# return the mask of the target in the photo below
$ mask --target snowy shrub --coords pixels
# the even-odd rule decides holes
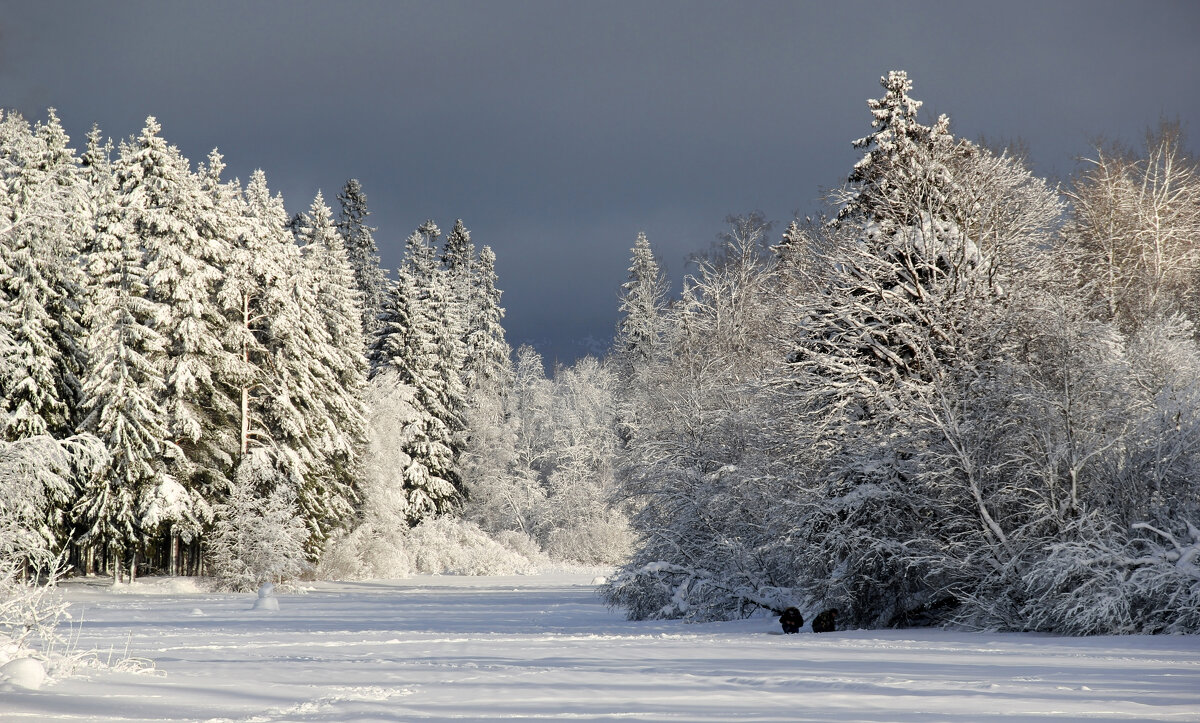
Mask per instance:
[[[1075,635],[1115,634],[1200,633],[1200,529],[1188,521],[1185,532],[1177,534],[1143,523],[1135,524],[1129,534],[1093,527],[1076,540],[1051,544],[1046,559],[1031,568],[1024,577],[1028,601],[1024,610],[1028,628]]]
[[[537,571],[534,561],[504,546],[491,538],[475,525],[451,517],[441,517],[422,522],[408,533],[409,551],[415,573],[423,574],[496,575],[529,574]]]
[[[535,539],[524,533],[517,530],[503,530],[496,533],[492,533],[491,537],[503,546],[517,554],[530,560],[539,561],[544,559],[545,555]]]
[[[217,508],[217,521],[211,543],[211,568],[221,587],[232,590],[245,591],[256,589],[264,582],[280,583],[298,577],[310,568],[303,549],[309,533],[300,517],[293,487],[280,470],[269,450],[260,448],[250,451],[239,466],[234,480],[230,483],[228,500]]]
[[[780,611],[795,606],[805,608],[813,606],[811,599],[797,600],[792,590],[774,586],[725,570],[717,572],[659,561],[635,566],[627,565],[600,587],[599,592],[608,605],[625,609],[629,619],[682,619],[693,622],[703,622],[742,618],[760,610]]]
[[[330,579],[396,579],[418,574],[497,575],[530,574],[547,561],[527,536],[509,535],[503,537],[507,544],[490,537],[474,523],[445,516],[426,520],[412,528],[402,527],[381,528],[365,523],[349,533],[333,540],[327,549],[318,570],[318,576]]]
[[[600,519],[586,519],[569,527],[554,529],[549,534],[546,552],[554,559],[578,562],[589,565],[617,565],[627,560],[632,550],[634,536],[626,518],[614,514]]]
[[[60,624],[67,616],[67,604],[61,601],[56,588],[51,584],[22,581],[21,564],[12,559],[0,560],[0,642],[5,642],[17,649],[51,649],[56,645],[62,645],[63,639],[57,630]],[[51,583],[57,578],[60,567],[57,560],[51,560],[46,563],[51,569]]]
[[[53,561],[55,548],[62,541],[56,538],[56,529],[64,520],[64,511],[74,485],[90,477],[107,463],[108,455],[97,438],[85,434],[63,440],[56,440],[48,436],[31,437],[11,442],[0,441],[0,559],[26,562],[37,568]]]

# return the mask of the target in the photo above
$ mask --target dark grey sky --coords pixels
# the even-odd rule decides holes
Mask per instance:
[[[0,0],[0,104],[36,119],[54,105],[78,147],[93,121],[115,139],[138,133],[147,114],[159,117],[165,137],[196,163],[217,145],[236,177],[261,166],[292,211],[306,206],[319,188],[330,201],[349,176],[363,181],[385,266],[399,264],[404,238],[427,217],[447,229],[461,216],[479,244],[496,250],[511,342],[537,341],[550,358],[573,359],[583,338],[608,341],[616,320],[617,293],[637,231],[645,231],[677,280],[689,253],[709,246],[729,214],[761,209],[782,228],[794,213],[814,210],[821,188],[839,184],[858,156],[849,143],[870,131],[865,99],[880,95],[879,77],[890,69],[907,69],[926,111],[949,114],[959,136],[1026,139],[1039,172],[1065,178],[1098,134],[1134,142],[1162,116],[1181,119],[1195,135],[1200,118],[1200,3],[1194,2],[745,2],[397,2],[213,1],[79,2]]]

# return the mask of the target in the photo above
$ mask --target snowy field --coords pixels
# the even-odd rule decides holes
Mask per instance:
[[[1200,637],[1163,636],[1072,639],[1020,634],[975,634],[934,630],[780,634],[773,618],[703,625],[670,622],[631,622],[605,608],[595,596],[591,574],[554,574],[503,578],[425,577],[387,582],[318,584],[306,594],[280,596],[278,612],[251,610],[255,596],[196,592],[189,581],[155,580],[112,590],[100,581],[70,583],[67,594],[78,624],[79,648],[102,648],[154,660],[153,673],[90,672],[34,690],[0,689],[0,721],[90,720],[287,721],[523,719],[721,721],[904,721],[1139,720],[1200,721]]]

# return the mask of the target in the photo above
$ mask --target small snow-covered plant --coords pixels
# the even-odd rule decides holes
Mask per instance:
[[[418,574],[499,575],[530,574],[536,570],[535,561],[493,539],[473,523],[446,516],[426,520],[409,530],[406,536],[407,552],[412,562],[413,571]]]
[[[244,457],[230,486],[227,502],[217,507],[217,522],[211,548],[211,567],[223,588],[239,591],[254,590],[264,582],[285,583],[310,569],[303,549],[309,533],[299,515],[293,481],[268,449],[260,448],[251,451]]]
[[[23,563],[13,559],[0,559],[0,640],[6,638],[9,643],[19,649],[39,648],[45,651],[62,645],[63,639],[58,630],[60,624],[67,616],[67,604],[62,601],[56,588],[51,584],[42,584],[23,580]],[[61,558],[43,559],[39,566],[49,570],[49,579],[51,583],[58,578],[61,567]]]
[[[748,617],[757,611],[764,610],[779,612],[790,606],[811,607],[813,601],[807,598],[799,601],[792,589],[773,585],[744,571],[714,570],[659,561],[638,565],[628,564],[598,589],[608,606],[624,608],[629,619],[684,619],[691,622],[704,622]]]

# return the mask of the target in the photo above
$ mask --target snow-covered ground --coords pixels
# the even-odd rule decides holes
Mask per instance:
[[[67,592],[78,627],[78,646],[153,659],[154,672],[95,672],[52,682],[39,690],[0,689],[0,720],[154,720],[289,721],[515,719],[726,721],[840,721],[1143,720],[1200,721],[1200,636],[1070,638],[1016,634],[978,634],[937,630],[871,631],[781,635],[773,618],[693,626],[676,622],[630,622],[604,607],[595,596],[591,574],[559,573],[522,577],[422,577],[400,581],[318,584],[307,594],[279,596],[279,611],[253,610],[256,595],[198,593],[188,580],[154,580],[113,590],[98,581],[69,584]]]

